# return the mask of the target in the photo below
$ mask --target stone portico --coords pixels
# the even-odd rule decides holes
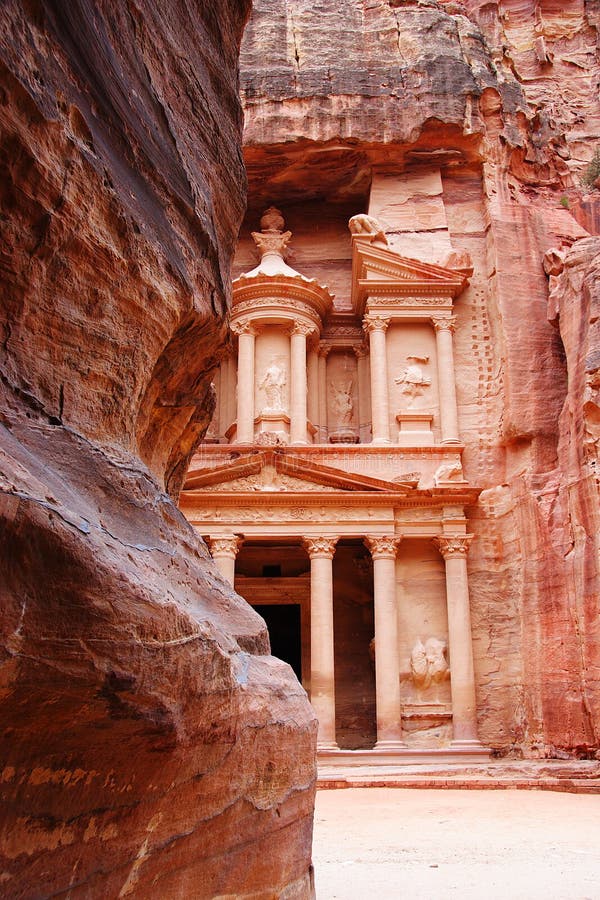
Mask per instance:
[[[479,741],[466,557],[472,537],[466,516],[480,492],[463,478],[453,359],[454,302],[469,281],[468,260],[454,253],[452,268],[406,259],[390,249],[375,219],[357,215],[349,222],[352,235],[352,291],[346,303],[338,304],[325,286],[291,268],[284,259],[290,235],[278,210],[269,209],[253,237],[262,259],[257,267],[235,281],[231,324],[233,352],[224,357],[215,382],[218,401],[211,427],[192,463],[180,501],[183,512],[207,541],[220,572],[267,620],[274,653],[291,662],[310,697],[319,721],[318,743],[321,763],[486,757]]]

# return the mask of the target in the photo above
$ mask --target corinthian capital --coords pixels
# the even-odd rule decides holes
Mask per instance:
[[[312,538],[304,538],[303,545],[307,551],[311,559],[316,558],[327,558],[332,559],[335,552],[335,547],[339,537],[325,536]]]
[[[373,559],[382,558],[390,558],[395,559],[397,553],[398,547],[402,540],[402,536],[366,536],[364,542],[370,552]]]
[[[433,539],[434,544],[445,559],[460,557],[465,558],[474,535],[449,536],[440,536]]]
[[[432,316],[431,320],[436,331],[449,331],[453,333],[455,331],[456,323],[456,316]]]
[[[390,323],[390,318],[385,316],[372,313],[367,313],[363,319],[363,327],[366,332],[370,333],[373,331],[380,331],[385,333]]]
[[[244,539],[239,536],[233,535],[224,535],[208,539],[209,547],[212,556],[228,556],[235,558]]]
[[[236,335],[247,334],[256,334],[256,331],[251,320],[248,318],[242,318],[231,323],[231,329]]]
[[[296,322],[289,330],[290,336],[295,335],[301,335],[307,337],[313,334],[316,330],[315,325],[300,322]]]

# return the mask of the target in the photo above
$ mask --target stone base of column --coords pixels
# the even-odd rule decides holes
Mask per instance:
[[[393,442],[389,439],[374,439],[370,442],[372,446],[389,446],[393,444]]]
[[[339,751],[340,749],[338,745],[335,741],[317,741],[317,752],[322,751],[328,751],[332,750],[335,751]]]
[[[439,442],[444,446],[462,446],[464,442],[459,439],[446,439]]]
[[[449,750],[471,759],[475,758],[486,759],[491,759],[491,752],[490,748],[486,747],[478,740],[452,740],[449,746]]]
[[[377,741],[374,747],[374,751],[393,751],[397,750],[406,749],[408,745],[400,739],[396,740],[387,740]]]

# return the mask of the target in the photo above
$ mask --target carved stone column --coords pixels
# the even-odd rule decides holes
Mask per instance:
[[[308,393],[307,410],[308,419],[314,428],[318,427],[319,415],[318,398],[319,394],[318,385],[318,370],[319,362],[317,350],[314,344],[307,344],[307,389]]]
[[[473,659],[469,596],[466,558],[469,545],[474,535],[461,535],[459,536],[441,536],[434,539],[434,543],[444,558],[445,562],[448,618],[452,708],[453,712],[453,746],[467,747],[480,747],[477,732],[477,714]]]
[[[214,561],[218,569],[222,575],[233,587],[235,576],[235,563],[238,551],[244,539],[237,535],[231,534],[229,535],[222,535],[213,538],[209,538],[209,548]]]
[[[335,737],[335,698],[334,653],[333,588],[333,569],[332,562],[338,537],[327,537],[307,538],[302,542],[310,557],[311,569],[311,702],[319,720],[317,749],[337,749]]]
[[[369,391],[368,360],[368,349],[363,343],[359,346],[353,348],[357,359],[358,391],[358,416],[359,438],[361,443],[366,441],[366,433],[368,429],[371,418]]]
[[[326,443],[328,436],[327,407],[327,358],[330,351],[330,347],[326,345],[320,345],[318,351],[319,356],[318,365],[318,384],[319,400],[318,404],[319,414],[319,443]]]
[[[459,443],[458,420],[453,349],[453,334],[456,322],[456,317],[442,317],[434,316],[432,320],[436,335],[436,348],[440,410],[441,435],[443,443]]]
[[[255,330],[249,320],[240,320],[233,323],[231,328],[238,336],[238,366],[237,389],[237,430],[236,443],[253,443],[254,439],[255,353]]]
[[[290,389],[290,444],[307,444],[307,360],[306,343],[307,337],[314,329],[309,325],[297,322],[290,331],[291,384]]]
[[[376,749],[389,749],[402,748],[406,746],[402,739],[400,685],[400,668],[395,567],[396,556],[401,537],[395,536],[366,536],[365,541],[373,560],[374,595],[377,739]]]
[[[389,325],[389,318],[369,313],[363,318],[363,327],[369,335],[370,351],[371,395],[371,404],[373,443],[382,445],[390,443],[389,413],[386,339],[386,331]]]

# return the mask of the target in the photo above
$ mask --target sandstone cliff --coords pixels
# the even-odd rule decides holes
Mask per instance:
[[[597,428],[594,312],[587,319],[587,306],[597,302],[597,265],[588,235],[598,231],[598,191],[590,191],[580,180],[597,146],[600,122],[597,4],[580,0],[504,0],[500,2],[413,0],[338,0],[327,5],[311,0],[256,0],[241,53],[242,94],[246,113],[245,148],[252,208],[271,201],[284,207],[288,223],[311,217],[327,230],[332,209],[379,214],[394,247],[428,247],[428,259],[440,262],[449,246],[469,251],[476,269],[471,284],[457,306],[456,363],[461,433],[465,441],[464,468],[469,481],[485,489],[470,518],[476,537],[469,557],[481,739],[501,754],[515,752],[529,755],[594,754],[600,743],[600,644],[596,621],[600,585],[597,568],[598,485],[595,477]],[[548,281],[541,262],[547,249],[574,247],[555,289],[550,324],[547,317]],[[313,271],[343,297],[348,288],[332,242],[327,262],[313,258]]]
[[[128,3],[45,0],[23,4],[11,0],[0,11],[2,226],[0,500],[2,789],[3,797],[1,889],[3,896],[119,897],[309,896],[315,732],[313,712],[290,669],[270,657],[265,623],[218,577],[206,549],[173,504],[190,454],[211,416],[210,374],[222,341],[229,298],[229,264],[245,197],[236,57],[249,3]]]

